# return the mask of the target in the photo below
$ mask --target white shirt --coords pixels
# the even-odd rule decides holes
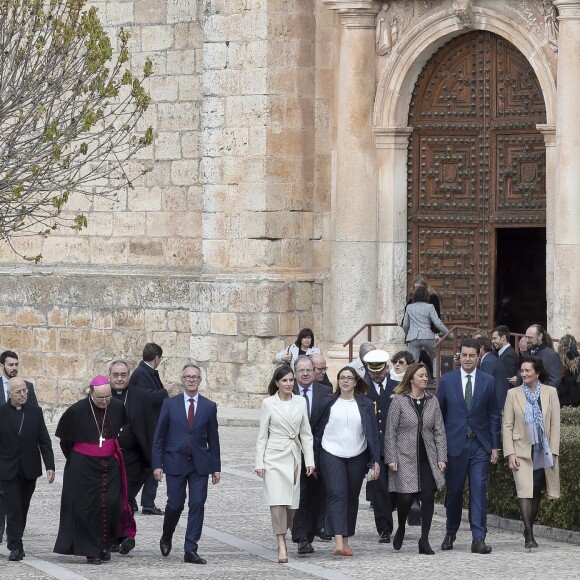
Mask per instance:
[[[298,389],[299,395],[308,398],[308,408],[311,412],[312,406],[312,391],[313,383],[305,387],[301,386],[303,385],[298,384]],[[306,390],[306,394],[304,394],[305,389]]]
[[[375,383],[373,380],[373,384],[378,395],[380,396],[381,394],[381,387],[386,388],[386,384],[387,378],[386,376],[385,379],[381,382],[383,383]]]
[[[4,376],[6,375],[2,374],[2,380],[5,398],[6,403],[7,402],[9,401],[8,390],[8,379]]]
[[[467,377],[468,373],[471,377],[472,389],[472,396],[474,395],[475,391],[474,387],[475,385],[475,381],[476,369],[469,373],[465,372],[463,368],[461,366],[460,368],[461,376],[463,392],[464,397],[465,397],[465,393],[467,381]]]
[[[355,457],[361,454],[367,447],[367,442],[364,434],[360,412],[356,400],[350,401],[338,398],[331,408],[329,419],[324,431],[322,439],[322,448],[329,453],[335,456],[343,458]]]
[[[509,343],[504,346],[498,351],[498,356],[502,356],[501,355],[510,345]]]
[[[186,418],[188,416],[189,408],[190,404],[188,399],[193,398],[184,391],[183,393],[185,405]],[[194,403],[194,416],[197,412],[197,408],[199,392],[193,397]]]

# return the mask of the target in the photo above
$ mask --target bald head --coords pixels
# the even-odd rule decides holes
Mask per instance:
[[[10,398],[10,401],[13,406],[18,407],[26,403],[28,395],[28,391],[24,380],[18,377],[14,377],[8,380],[8,394]]]
[[[324,357],[320,354],[312,354],[308,356],[312,362],[314,366],[314,382],[318,383],[322,382],[325,373],[327,369],[326,361]]]

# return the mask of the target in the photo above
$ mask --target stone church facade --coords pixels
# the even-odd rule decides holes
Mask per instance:
[[[311,327],[331,366],[338,367],[346,354],[340,345],[365,323],[400,321],[411,277],[425,272],[442,296],[444,320],[492,327],[502,300],[522,301],[511,289],[527,287],[526,297],[539,288],[546,325],[552,335],[580,334],[580,294],[577,289],[580,258],[580,106],[580,0],[392,0],[103,0],[93,2],[113,35],[122,26],[132,31],[132,64],[138,69],[149,56],[155,68],[149,89],[153,101],[144,123],[155,130],[155,143],[143,157],[154,169],[131,191],[121,192],[115,201],[75,199],[72,203],[87,213],[89,225],[83,232],[59,231],[45,240],[25,239],[16,242],[21,254],[44,254],[39,266],[20,262],[7,246],[0,247],[0,347],[19,352],[23,376],[35,381],[41,401],[57,406],[76,400],[92,375],[102,373],[113,357],[138,362],[144,342],[158,342],[164,349],[163,379],[178,382],[182,363],[191,358],[203,367],[206,393],[223,404],[254,405],[262,398],[273,369],[273,355],[294,340],[301,327]],[[539,246],[501,294],[513,263],[524,263],[532,238]],[[378,338],[388,346],[403,343],[401,330],[384,331]],[[539,268],[541,281],[531,273]]]

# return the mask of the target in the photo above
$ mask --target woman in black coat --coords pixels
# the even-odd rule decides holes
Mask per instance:
[[[343,556],[353,556],[348,541],[355,532],[360,490],[366,473],[370,473],[374,479],[378,478],[380,468],[379,463],[380,454],[378,430],[371,401],[364,396],[367,388],[366,384],[351,367],[342,367],[337,376],[337,388],[334,396],[330,398],[315,432],[315,463],[322,474],[327,492],[327,508],[325,530],[335,537],[334,555]]]

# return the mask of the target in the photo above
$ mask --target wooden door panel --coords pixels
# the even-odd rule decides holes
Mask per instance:
[[[443,319],[453,324],[471,322],[484,326],[492,324],[495,279],[495,226],[508,223],[543,225],[545,221],[545,144],[535,124],[545,123],[545,109],[541,89],[533,70],[523,55],[507,41],[493,34],[479,31],[465,34],[450,41],[431,58],[419,76],[410,104],[409,125],[414,128],[409,145],[408,172],[408,284],[419,273],[426,275],[440,295]]]

